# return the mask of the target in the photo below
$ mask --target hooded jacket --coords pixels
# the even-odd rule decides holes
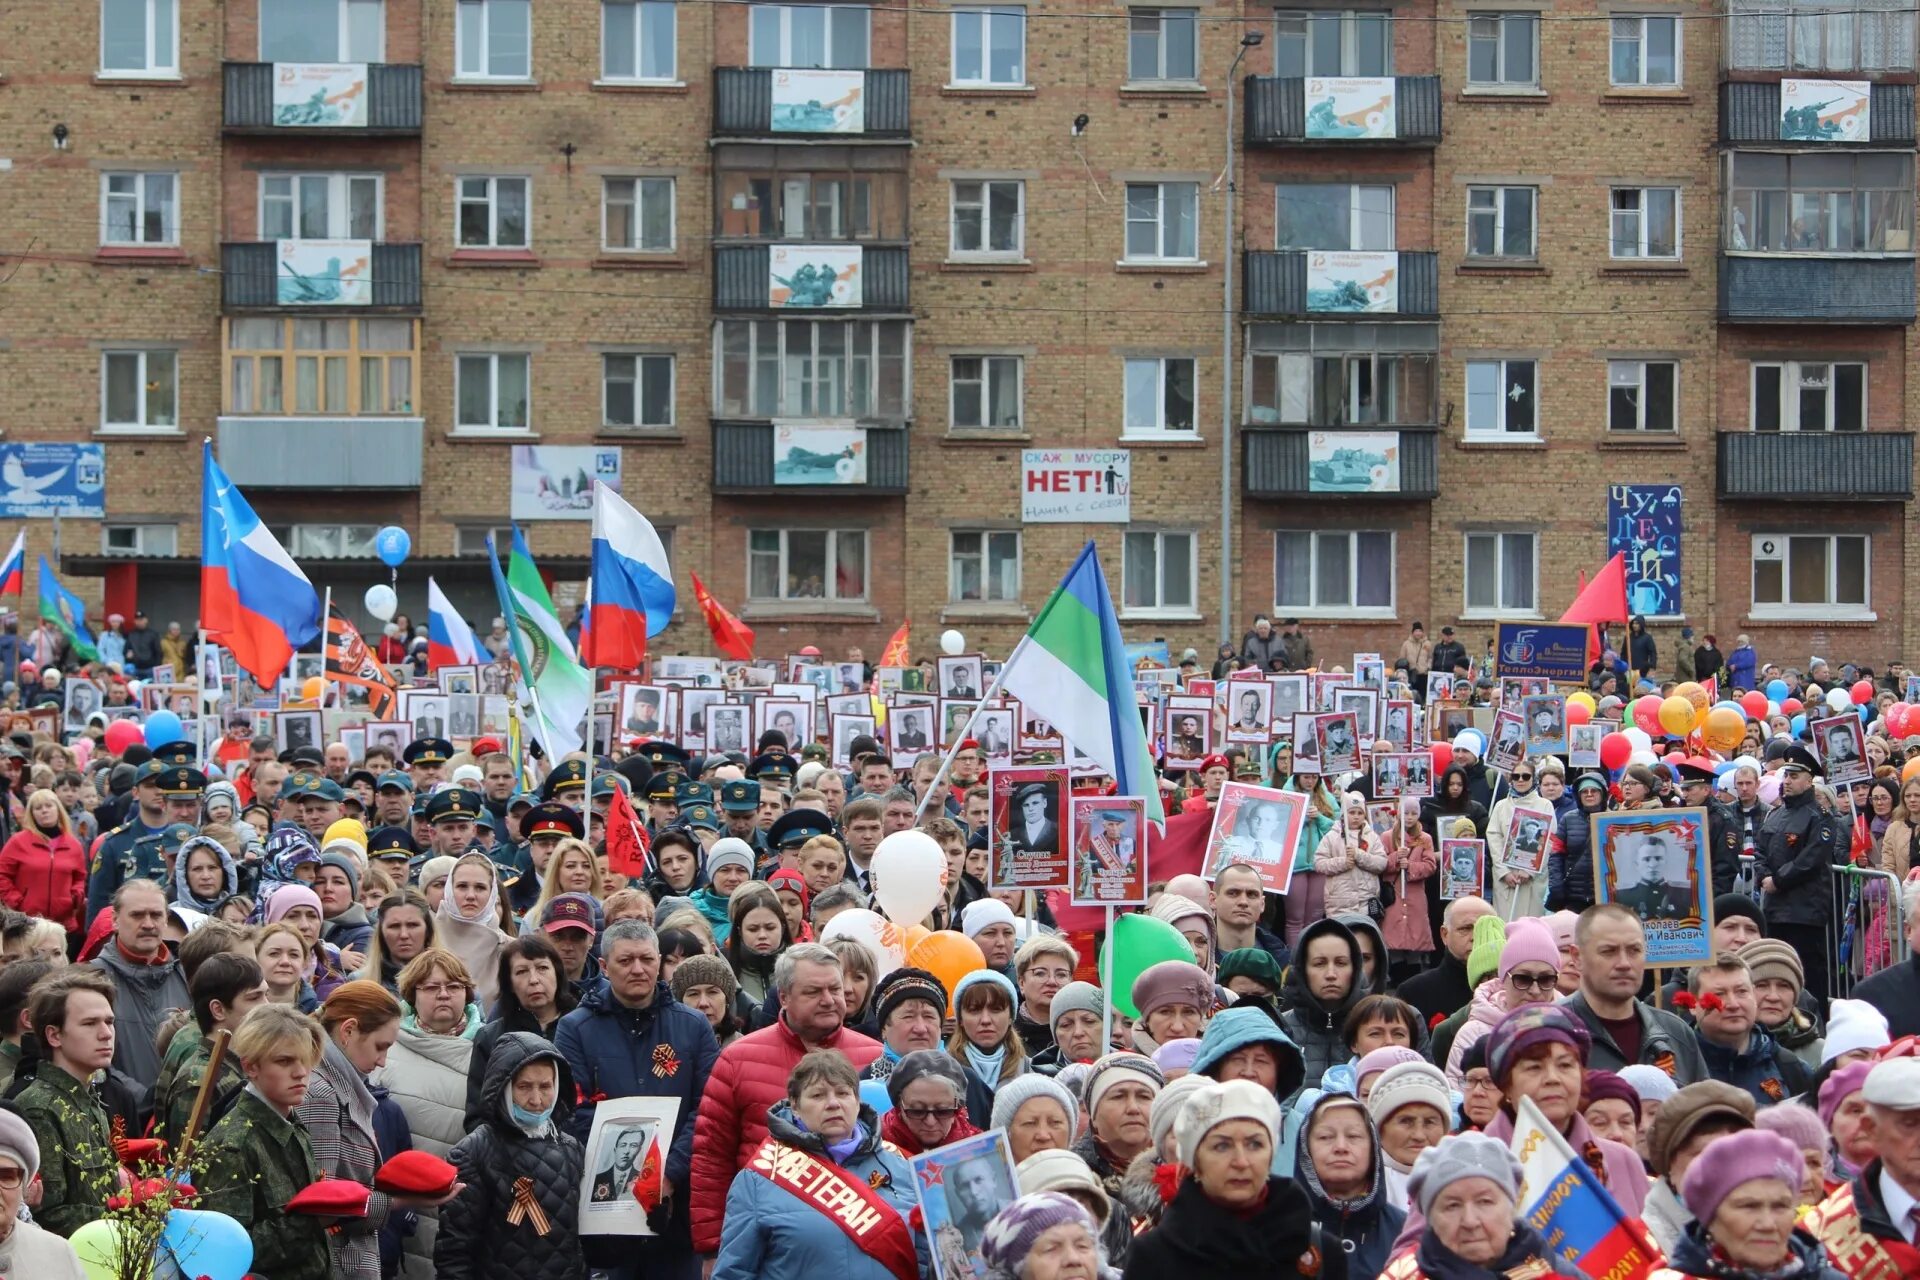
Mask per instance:
[[[1295,1176],[1307,1195],[1314,1219],[1326,1235],[1340,1239],[1345,1247],[1350,1274],[1355,1277],[1376,1277],[1387,1262],[1390,1248],[1405,1222],[1405,1210],[1388,1202],[1385,1186],[1384,1162],[1377,1130],[1367,1110],[1348,1094],[1328,1094],[1313,1103],[1299,1129],[1295,1157]],[[1310,1153],[1309,1134],[1321,1111],[1336,1104],[1354,1109],[1365,1127],[1370,1147],[1367,1191],[1356,1199],[1335,1201],[1325,1191]]]
[[[1304,1066],[1303,1087],[1317,1087],[1327,1070],[1349,1056],[1342,1032],[1345,1019],[1352,1006],[1368,992],[1369,979],[1362,965],[1361,951],[1350,929],[1335,920],[1319,920],[1305,928],[1295,949],[1295,962],[1288,972],[1281,992],[1284,1005],[1282,1027],[1300,1051]],[[1307,950],[1314,939],[1325,936],[1338,937],[1347,947],[1351,958],[1353,978],[1346,994],[1330,1007],[1310,994],[1306,979]]]
[[[1317,1228],[1307,1193],[1294,1179],[1270,1178],[1265,1199],[1249,1212],[1239,1212],[1215,1203],[1191,1176],[1184,1180],[1157,1227],[1136,1239],[1126,1270],[1126,1280],[1188,1280],[1200,1276],[1254,1276],[1264,1280],[1348,1280],[1349,1270],[1344,1252]],[[1372,1274],[1355,1270],[1355,1280]]]
[[[239,891],[237,863],[229,851],[216,840],[205,836],[194,836],[183,842],[175,858],[172,879],[172,902],[211,915],[220,905]],[[194,894],[188,884],[187,871],[190,855],[202,849],[212,852],[219,858],[223,873],[222,887],[213,899],[203,899]]]
[[[340,950],[350,948],[364,955],[368,948],[373,932],[373,924],[363,905],[356,901],[338,915],[329,918],[324,922],[323,939]]]
[[[1323,877],[1324,910],[1330,915],[1366,912],[1370,901],[1379,900],[1381,889],[1380,878],[1388,866],[1385,850],[1370,826],[1363,827],[1358,839],[1348,830],[1343,813],[1323,835],[1315,850],[1313,870]]]
[[[63,832],[48,836],[24,826],[0,847],[0,901],[13,910],[55,921],[70,933],[80,931],[86,895],[86,854],[77,838]]]
[[[1365,973],[1369,984],[1368,993],[1386,993],[1391,985],[1389,973],[1390,959],[1383,931],[1380,925],[1364,912],[1335,914],[1331,917],[1357,935],[1363,932],[1370,936],[1378,962]],[[1416,1044],[1415,1049],[1423,1046]]]
[[[1605,793],[1599,793],[1601,803],[1593,810],[1580,805],[1576,791],[1570,787],[1556,804],[1556,835],[1562,851],[1550,855],[1548,892],[1544,906],[1550,911],[1565,909],[1579,912],[1594,903],[1594,883],[1591,844],[1591,820],[1595,813],[1605,811]]]
[[[472,1039],[481,1025],[478,1006],[469,1003],[465,1025],[453,1035],[436,1035],[420,1028],[411,1009],[402,1018],[400,1035],[389,1053],[387,1065],[376,1075],[377,1083],[386,1088],[406,1115],[417,1148],[443,1158],[464,1135],[465,1086]],[[438,1225],[437,1210],[422,1210],[417,1232],[404,1243],[403,1274],[422,1280],[430,1280]]]
[[[161,943],[164,964],[140,964],[127,958],[115,939],[111,937],[91,965],[107,974],[114,984],[115,1036],[113,1066],[142,1085],[141,1107],[150,1106],[153,1084],[158,1080],[161,1062],[155,1043],[159,1029],[172,1011],[192,1008],[184,974],[168,943]]]
[[[440,1208],[440,1226],[433,1257],[437,1280],[575,1280],[586,1271],[577,1224],[585,1152],[577,1139],[557,1127],[553,1114],[532,1134],[515,1122],[508,1107],[514,1075],[528,1063],[551,1062],[556,1074],[556,1104],[567,1067],[557,1050],[541,1037],[523,1032],[503,1033],[489,1058],[482,1086],[484,1121],[448,1154],[466,1186],[456,1198]],[[532,1214],[520,1214],[517,1223],[509,1218],[520,1179],[526,1179],[534,1202],[542,1209],[548,1229],[542,1234]]]

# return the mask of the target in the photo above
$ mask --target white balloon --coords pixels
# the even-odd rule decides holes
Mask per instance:
[[[882,840],[874,853],[871,868],[874,895],[889,919],[903,925],[921,924],[943,898],[947,880],[947,862],[941,846],[929,835],[917,828],[896,832]]]
[[[1837,713],[1842,713],[1850,709],[1852,702],[1849,690],[1837,686],[1826,693],[1826,702],[1829,708]]]
[[[1656,765],[1657,758],[1651,750],[1635,750],[1630,757],[1629,763],[1650,766]]]
[[[959,630],[949,629],[940,634],[940,646],[943,653],[949,655],[959,655],[965,651],[965,638]]]
[[[1651,751],[1652,741],[1649,735],[1636,726],[1626,728],[1622,731],[1632,744],[1636,752],[1643,751]]]
[[[364,598],[364,605],[368,613],[374,617],[386,621],[392,619],[397,609],[397,597],[391,586],[384,584],[375,584],[367,589]]]
[[[855,909],[837,913],[822,932],[821,942],[843,937],[859,942],[868,951],[874,962],[877,976],[885,976],[905,964],[905,931],[869,909]]]

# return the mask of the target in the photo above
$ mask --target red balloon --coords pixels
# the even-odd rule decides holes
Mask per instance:
[[[1905,702],[1897,702],[1887,708],[1882,717],[1887,733],[1898,740],[1907,736],[1908,723],[1913,709]]]
[[[1434,775],[1442,774],[1451,764],[1453,757],[1453,750],[1449,742],[1436,742],[1431,744],[1430,750]]]
[[[107,750],[116,755],[123,754],[127,748],[144,740],[140,725],[129,720],[121,719],[108,725],[104,734],[104,742]]]
[[[1633,742],[1621,732],[1613,732],[1603,738],[1600,745],[1600,758],[1603,766],[1611,770],[1616,770],[1625,766],[1630,759],[1633,751]]]
[[[1788,697],[1781,705],[1781,712],[1790,717],[1803,711],[1805,706],[1799,698]]]
[[[1592,720],[1592,713],[1583,702],[1570,702],[1565,707],[1566,720],[1569,725],[1586,725]]]
[[[1750,690],[1744,694],[1740,700],[1742,708],[1749,717],[1755,719],[1761,719],[1766,715],[1768,700],[1764,692],[1757,690]]]
[[[1660,721],[1659,713],[1662,700],[1657,695],[1647,694],[1636,700],[1632,705],[1632,714],[1635,725],[1658,741],[1667,731]]]
[[[1863,705],[1872,701],[1874,694],[1874,686],[1870,680],[1862,679],[1855,682],[1850,689],[1850,696],[1853,703],[1857,705]]]

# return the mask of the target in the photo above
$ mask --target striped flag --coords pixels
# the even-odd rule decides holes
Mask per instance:
[[[0,563],[0,595],[23,595],[24,581],[25,529],[21,529],[4,561]]]
[[[490,535],[488,541],[491,568],[519,668],[537,724],[537,735],[551,761],[583,748],[582,723],[591,705],[593,680],[590,672],[580,665],[522,535],[516,526],[507,570],[503,573]]]
[[[84,622],[85,607],[83,601],[60,584],[43,554],[39,559],[39,611],[42,618],[50,621],[65,639],[72,654],[85,661],[97,661],[99,657],[93,635]]]
[[[428,578],[428,662],[430,671],[449,665],[475,665],[481,662],[480,651],[472,632],[465,620],[440,590],[433,578]]]
[[[1556,1254],[1579,1269],[1582,1274],[1616,1280],[1641,1280],[1665,1262],[1658,1248],[1648,1239],[1644,1226],[1620,1207],[1586,1162],[1529,1099],[1521,1099],[1509,1145],[1523,1167],[1516,1214],[1544,1236]]]
[[[324,654],[325,673],[329,680],[360,687],[367,693],[370,710],[376,720],[387,720],[398,699],[397,690],[388,671],[380,665],[358,631],[334,603],[328,613]]]

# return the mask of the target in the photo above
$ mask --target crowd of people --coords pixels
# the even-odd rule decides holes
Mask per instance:
[[[608,757],[542,760],[487,737],[352,752],[339,739],[278,751],[271,739],[107,745],[99,726],[0,742],[0,1277],[82,1276],[70,1239],[123,1204],[139,1159],[192,1150],[192,1202],[243,1224],[263,1280],[707,1280],[1156,1280],[1224,1274],[1306,1280],[1520,1280],[1583,1275],[1581,1255],[1542,1229],[1512,1143],[1524,1116],[1540,1116],[1648,1244],[1647,1275],[1735,1280],[1891,1280],[1920,1261],[1920,953],[1898,922],[1920,922],[1920,765],[1904,727],[1905,671],[1731,662],[1709,637],[1664,681],[1643,624],[1597,662],[1584,695],[1603,718],[1692,677],[1763,697],[1737,752],[1677,740],[1617,770],[1540,755],[1496,771],[1475,728],[1426,743],[1428,673],[1457,675],[1462,706],[1499,702],[1497,672],[1444,631],[1436,644],[1417,626],[1384,680],[1418,704],[1418,750],[1434,749],[1434,796],[1397,801],[1378,824],[1368,775],[1322,776],[1286,736],[1159,776],[1173,822],[1205,823],[1230,779],[1308,796],[1287,894],[1231,852],[1201,874],[1153,875],[1140,913],[1175,930],[1186,946],[1104,991],[1098,939],[1068,926],[1069,893],[996,887],[985,754],[971,738],[900,768],[881,736],[855,737],[846,756],[769,729],[750,752],[688,753],[670,733],[621,738]],[[1672,807],[1705,812],[1711,835],[1710,956],[1680,972],[1650,968],[1647,910],[1603,893],[1596,818]],[[875,859],[888,837],[917,829],[939,846],[946,868],[927,916],[886,922],[908,936],[956,935],[976,959],[939,973],[831,927],[844,912],[882,912]],[[1866,780],[1830,788],[1797,708],[1861,681]],[[1235,672],[1329,670],[1297,623],[1261,621],[1214,669],[1222,725]],[[949,1166],[953,1220],[927,1221],[925,1157],[998,1132],[1015,1185],[977,1161]],[[1481,883],[1442,897],[1437,848],[1464,822],[1490,847]],[[1860,907],[1890,938],[1876,953],[1844,931],[1848,864],[1883,873],[1894,889]],[[1534,871],[1501,858],[1515,811],[1552,815],[1552,854]],[[672,1100],[677,1119],[656,1143],[596,1118],[628,1099]],[[381,1171],[407,1151],[448,1162],[452,1180],[403,1190]],[[596,1210],[632,1201],[647,1231],[607,1233]],[[142,616],[121,652],[166,656]],[[56,663],[12,631],[0,655]],[[64,675],[109,686],[122,672],[92,663]],[[1178,680],[1208,680],[1189,649]]]

